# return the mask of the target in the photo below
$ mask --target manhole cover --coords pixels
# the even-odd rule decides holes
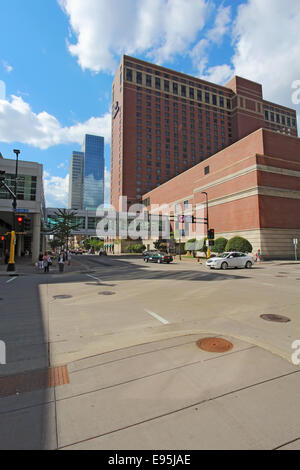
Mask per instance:
[[[57,295],[52,297],[55,299],[68,299],[73,297],[70,295]]]
[[[197,341],[197,346],[201,349],[210,352],[219,352],[219,353],[228,351],[232,349],[233,348],[233,344],[225,339],[212,337],[210,338],[205,338]]]
[[[267,321],[277,322],[286,323],[290,321],[291,321],[288,317],[280,315],[272,314],[264,314],[259,317]]]
[[[108,291],[102,291],[104,292],[99,292],[99,295],[106,295],[106,296],[110,295],[114,295],[115,293],[116,292]]]

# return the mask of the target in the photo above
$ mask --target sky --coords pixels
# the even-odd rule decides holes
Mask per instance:
[[[85,132],[105,136],[105,200],[109,202],[110,165],[111,85],[122,55],[126,54],[223,85],[234,75],[239,75],[262,84],[265,99],[296,109],[298,114],[298,128],[300,128],[300,2],[296,0],[181,0],[9,0],[0,0],[0,151],[5,158],[14,158],[13,149],[21,149],[20,159],[42,163],[44,167],[44,183],[47,207],[67,207],[69,166],[72,151],[81,149]]]

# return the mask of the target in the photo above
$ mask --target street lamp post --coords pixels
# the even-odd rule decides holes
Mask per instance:
[[[11,232],[10,254],[9,263],[8,261],[7,271],[10,272],[14,272],[15,270],[15,254],[16,232],[16,221],[17,199],[17,188],[18,166],[18,157],[20,153],[20,150],[14,149],[13,151],[16,155],[15,181],[14,190],[14,194],[12,206],[13,206],[13,226],[12,224],[13,229]]]
[[[16,161],[15,178],[15,193],[17,197],[17,186],[18,170],[18,159],[20,152],[20,150],[14,149],[13,151],[16,155]]]
[[[209,219],[208,202],[208,196],[207,192],[201,192],[202,195],[203,193],[206,197],[206,223],[205,221],[207,228],[207,240],[208,238],[209,223]],[[208,246],[207,253],[207,259],[210,255],[210,251]]]

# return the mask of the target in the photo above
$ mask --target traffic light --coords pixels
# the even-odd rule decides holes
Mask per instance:
[[[24,232],[24,217],[22,216],[17,216],[16,221],[16,231],[19,232]]]
[[[25,217],[24,220],[24,231],[27,232],[31,230],[31,219],[29,217]]]
[[[3,242],[5,240],[5,236],[1,236],[1,241]]]
[[[209,229],[208,232],[208,240],[214,240],[214,229]]]

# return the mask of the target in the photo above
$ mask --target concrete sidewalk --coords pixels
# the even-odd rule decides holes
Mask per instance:
[[[3,264],[4,263],[0,264],[0,276],[11,276],[15,274],[21,275],[44,274],[44,271],[39,269],[39,268],[32,264],[31,258],[28,257],[16,258],[15,268],[15,272],[7,272],[7,265]],[[76,260],[76,258],[72,258],[70,267],[66,262],[64,268],[64,273],[79,272],[83,272],[87,270],[84,265]],[[52,265],[49,269],[49,274],[55,274],[59,273],[59,269],[58,264],[56,260],[54,260]]]
[[[158,271],[155,265],[145,267],[143,262],[129,267],[111,259],[107,268],[100,264],[95,276],[85,276],[91,264],[85,257],[73,262],[82,265],[79,275],[52,276],[47,274],[27,275],[11,279],[0,278],[0,339],[7,344],[7,365],[0,365],[0,449],[278,449],[300,449],[300,423],[299,402],[300,368],[287,360],[291,352],[290,343],[299,329],[297,282],[298,267],[284,280],[275,267],[267,269],[220,274],[207,272],[203,269],[165,266]],[[232,350],[220,353],[203,351],[195,343],[205,336],[220,336],[234,344]],[[281,298],[283,311],[275,312],[288,314],[292,321],[286,325],[261,321],[259,313],[274,312],[270,299],[277,304]],[[45,385],[36,375],[54,366],[66,366],[68,379]],[[168,325],[161,324],[144,310],[146,308],[170,320]],[[243,299],[233,310],[232,300],[238,291]],[[103,296],[98,294],[112,289],[115,295]],[[257,290],[255,298],[251,298],[252,285]],[[199,309],[199,298],[203,305],[207,296],[205,308]],[[262,284],[267,281],[274,283],[272,287]],[[226,311],[226,301],[230,307],[230,316]],[[250,302],[255,315],[248,311]],[[56,374],[63,378],[60,368]],[[281,289],[285,281],[286,293]]]
[[[70,383],[47,390],[38,390],[0,399],[0,449],[55,449],[86,450],[203,449],[207,450],[222,449],[300,449],[300,423],[299,402],[300,372],[298,368],[262,349],[230,337],[234,347],[228,353],[213,353],[200,350],[195,343],[202,335],[189,335],[114,351],[79,360],[68,365]]]

